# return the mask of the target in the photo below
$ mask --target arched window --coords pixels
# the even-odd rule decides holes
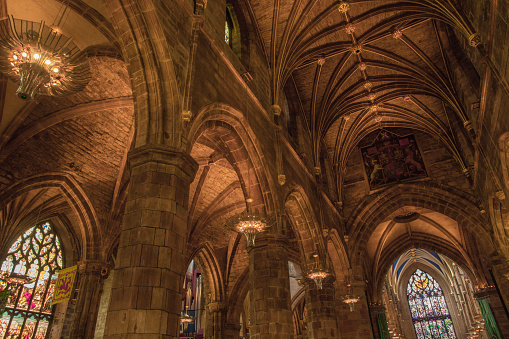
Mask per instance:
[[[57,276],[56,272],[63,267],[63,256],[60,242],[57,235],[53,231],[49,222],[43,222],[29,229],[16,240],[9,249],[0,269],[8,274],[15,273],[24,275],[32,281],[28,283],[10,291],[4,313],[0,321],[0,339],[6,338],[41,339],[46,337],[52,314],[51,299]],[[0,290],[4,290],[7,286],[6,282],[1,281]]]
[[[407,296],[410,308],[415,331],[418,339],[451,338],[456,338],[451,317],[441,288],[437,282],[428,274],[419,269],[417,269],[410,278],[407,287]]]
[[[232,37],[233,25],[233,21],[231,17],[230,11],[227,7],[226,11],[225,28],[225,41],[231,48],[232,42]]]

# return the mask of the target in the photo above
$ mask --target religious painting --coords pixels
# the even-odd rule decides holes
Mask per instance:
[[[425,166],[414,136],[413,135],[399,136],[390,132],[385,130],[381,130],[376,137],[372,144],[361,148],[364,165],[370,189],[376,189],[386,185],[427,176]]]

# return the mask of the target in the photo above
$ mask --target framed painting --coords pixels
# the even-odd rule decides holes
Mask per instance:
[[[382,129],[371,144],[360,148],[364,164],[365,171],[370,189],[374,190],[387,185],[419,178],[427,177],[426,168],[416,141],[414,135],[399,136],[390,132]]]

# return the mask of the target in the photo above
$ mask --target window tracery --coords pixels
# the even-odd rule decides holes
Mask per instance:
[[[63,255],[59,238],[53,231],[49,222],[43,222],[29,229],[16,240],[9,249],[0,269],[8,274],[15,273],[24,275],[30,279],[29,283],[16,287],[9,287],[10,291],[5,310],[0,320],[0,338],[42,339],[47,337],[49,324],[52,316],[52,308],[51,303],[53,291],[57,276],[56,272],[63,268]],[[0,290],[4,290],[8,287],[6,281],[0,281]]]
[[[456,337],[451,317],[444,295],[440,286],[429,274],[419,269],[418,268],[410,278],[407,287],[407,297],[417,338],[422,339],[434,338],[455,339]]]

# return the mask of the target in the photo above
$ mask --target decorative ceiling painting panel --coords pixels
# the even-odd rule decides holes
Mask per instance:
[[[390,132],[385,130],[381,130],[376,137],[372,144],[361,148],[364,166],[370,189],[373,190],[391,184],[398,183],[409,180],[422,178],[427,176],[426,168],[416,141],[414,135],[399,136]]]

